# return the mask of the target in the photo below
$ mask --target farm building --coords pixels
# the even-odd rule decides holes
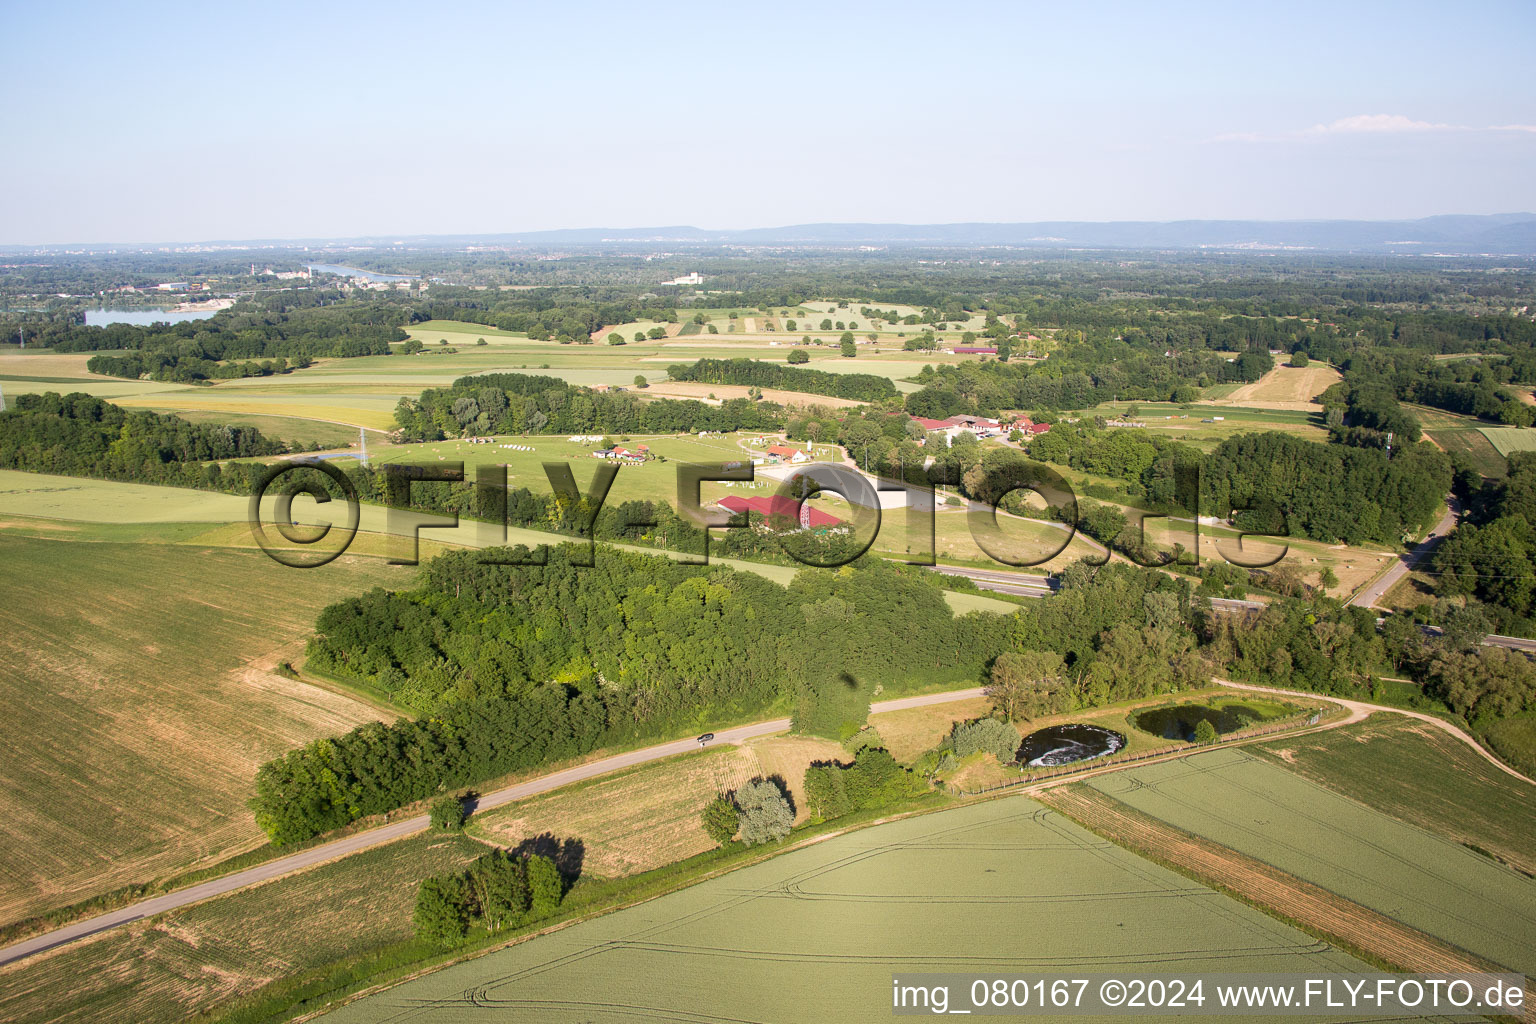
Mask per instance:
[[[798,464],[811,461],[811,456],[805,451],[786,445],[772,445],[766,450],[766,454],[793,464]]]
[[[747,497],[729,496],[715,503],[721,508],[736,514],[744,512],[755,512],[767,518],[778,516],[798,522],[803,529],[826,530],[843,525],[843,521],[839,518],[783,495],[775,495],[768,497]]]

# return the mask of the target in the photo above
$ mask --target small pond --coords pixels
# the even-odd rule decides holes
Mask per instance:
[[[1210,721],[1219,735],[1229,733],[1253,723],[1262,721],[1271,716],[1258,709],[1240,704],[1226,704],[1215,707],[1197,704],[1153,708],[1136,715],[1135,722],[1138,728],[1166,739],[1188,741],[1193,739],[1200,721]]]
[[[1025,737],[1016,758],[1019,764],[1037,767],[1059,766],[1116,752],[1125,745],[1126,737],[1114,731],[1096,726],[1081,724],[1066,724],[1038,730]]]

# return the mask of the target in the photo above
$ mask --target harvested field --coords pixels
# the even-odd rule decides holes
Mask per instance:
[[[476,816],[470,823],[471,834],[507,847],[541,835],[580,839],[584,848],[583,873],[611,878],[653,869],[702,853],[716,845],[702,830],[698,813],[719,792],[732,790],[757,777],[778,776],[787,784],[800,817],[804,818],[803,776],[812,760],[847,758],[838,744],[806,737],[776,736],[752,740],[747,746],[723,746],[629,770],[512,804]]]
[[[885,746],[898,761],[910,762],[936,746],[951,730],[954,723],[984,716],[991,712],[991,702],[983,696],[960,701],[930,705],[871,715],[868,723],[877,730]]]
[[[244,805],[258,764],[314,737],[342,732],[377,716],[374,710],[353,698],[304,685],[270,672],[278,659],[298,657],[318,610],[341,596],[397,579],[381,561],[348,557],[303,578],[258,552],[146,543],[86,542],[87,526],[53,540],[7,533],[0,565],[0,664],[0,691],[10,724],[1,741],[7,784],[0,800],[0,846],[7,869],[0,883],[0,920],[11,921],[129,884],[152,880],[253,848],[265,840]]]
[[[1242,408],[1265,408],[1313,411],[1319,407],[1311,400],[1343,377],[1338,371],[1326,363],[1314,362],[1307,367],[1297,368],[1282,364],[1277,365],[1257,381],[1237,388],[1221,399],[1206,399],[1210,405],[1227,405]]]
[[[709,395],[714,395],[717,402],[729,399],[747,397],[750,389],[746,386],[669,380],[652,384],[643,392],[646,396],[697,400],[709,402]],[[844,408],[867,404],[859,401],[807,393],[770,389],[762,389],[762,395],[765,400],[781,404],[800,407],[823,406],[829,408]]]
[[[326,865],[122,928],[0,968],[0,1018],[15,1024],[54,1022],[157,1024],[181,1021],[248,993],[276,978],[290,977],[382,944],[409,938],[417,883],[428,875],[461,868],[487,849],[468,837],[437,834],[406,839]]]

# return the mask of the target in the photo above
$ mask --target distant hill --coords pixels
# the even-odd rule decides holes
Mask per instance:
[[[489,236],[483,240],[512,244],[586,246],[643,242],[683,245],[753,244],[758,245],[1000,246],[1153,249],[1297,249],[1327,251],[1536,255],[1536,213],[1486,215],[1449,215],[1402,221],[1315,220],[1311,221],[1196,220],[1165,222],[1131,221],[927,224],[825,223],[737,230],[707,230],[689,226],[570,229]]]

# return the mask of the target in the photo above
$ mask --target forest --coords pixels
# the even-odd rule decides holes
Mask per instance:
[[[234,493],[250,493],[250,477],[246,463],[231,464],[229,481],[218,465],[204,465],[209,462],[275,454],[287,450],[283,443],[266,438],[254,427],[194,424],[172,415],[126,410],[101,399],[79,393],[63,396],[52,393],[18,395],[11,409],[0,413],[0,468],[158,484],[230,490]]]

